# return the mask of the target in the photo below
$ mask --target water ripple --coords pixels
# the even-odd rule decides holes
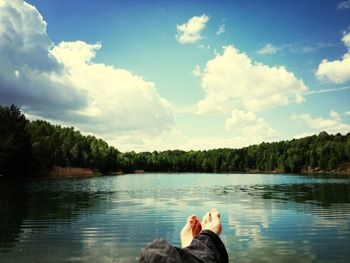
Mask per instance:
[[[291,261],[350,262],[350,254],[348,250],[350,235],[350,178],[327,178],[315,176],[285,175],[236,175],[180,174],[146,174],[117,177],[107,177],[66,180],[42,180],[34,181],[29,184],[12,187],[10,183],[2,181],[0,185],[0,262],[59,262],[63,261],[80,262],[92,261],[99,262],[132,262],[136,260],[142,248],[149,242],[156,238],[164,238],[176,245],[180,244],[179,233],[188,215],[195,213],[200,217],[211,207],[216,207],[221,211],[223,224],[222,238],[226,245],[232,262],[252,262]]]

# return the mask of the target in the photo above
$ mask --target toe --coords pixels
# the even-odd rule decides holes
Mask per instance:
[[[197,219],[196,215],[192,215],[188,217],[187,220],[187,224],[191,225],[192,227],[194,225]]]
[[[212,221],[211,220],[211,213],[209,212],[207,212],[205,216],[208,222]]]
[[[210,212],[210,213],[212,217],[216,217],[220,218],[220,214],[218,210],[216,208],[212,208]]]
[[[212,213],[219,213],[219,211],[215,208],[213,208],[209,211]]]
[[[200,233],[202,229],[201,223],[198,218],[197,220],[196,218],[196,220],[193,226],[192,231],[192,236],[194,237],[198,235]]]
[[[208,223],[210,222],[210,214],[208,211],[203,218],[202,221],[202,227],[203,227]]]

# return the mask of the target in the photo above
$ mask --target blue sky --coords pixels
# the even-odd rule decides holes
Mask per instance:
[[[0,67],[0,103],[7,105],[15,102],[31,119],[46,119],[54,123],[76,127],[84,133],[97,135],[121,150],[208,149],[224,147],[240,147],[265,141],[275,141],[316,134],[323,130],[332,133],[340,132],[344,134],[350,132],[350,1],[117,1],[41,0],[19,1],[0,0],[0,54],[4,63]]]

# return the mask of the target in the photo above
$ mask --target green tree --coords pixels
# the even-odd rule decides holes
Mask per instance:
[[[30,136],[26,128],[28,121],[26,118],[16,106],[12,105],[9,107],[0,105],[0,174],[6,176],[27,176],[31,172],[32,156],[32,150]]]

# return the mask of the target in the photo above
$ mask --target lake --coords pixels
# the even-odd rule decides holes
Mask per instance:
[[[221,237],[227,248],[231,262],[350,262],[350,177],[333,176],[261,174],[162,174],[134,174],[76,179],[36,180],[21,184],[17,181],[0,178],[0,262],[135,262],[144,246],[155,238],[163,238],[178,246],[180,245],[179,233],[189,215],[196,214],[200,219],[211,207],[216,207],[221,213],[223,228]]]

